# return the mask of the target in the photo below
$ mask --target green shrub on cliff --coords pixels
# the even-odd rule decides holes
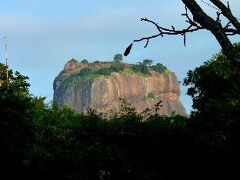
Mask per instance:
[[[168,69],[163,65],[160,63],[155,64],[157,65],[152,65],[153,60],[146,59],[142,61],[144,62],[142,63],[140,62],[135,65],[132,66],[133,71],[137,73],[141,73],[145,75],[149,75],[151,70],[159,73],[166,73]]]
[[[110,76],[112,72],[110,68],[102,68],[98,70],[97,69],[96,74],[106,76]]]
[[[153,93],[149,93],[147,97],[149,99],[154,100],[156,98],[154,94]]]
[[[88,60],[84,59],[80,62],[82,63],[87,64],[89,63]]]
[[[144,59],[143,61],[143,65],[144,64],[147,66],[151,66],[153,62],[153,60],[148,59]]]
[[[134,65],[131,67],[133,71],[137,73],[141,73],[145,75],[149,75],[150,74],[148,66],[146,64],[139,62],[138,64]]]
[[[114,62],[122,62],[123,61],[123,57],[122,54],[116,54],[114,57]]]
[[[119,61],[109,62],[103,62],[97,61],[93,63],[89,63],[83,62],[88,66],[77,73],[74,73],[68,77],[62,82],[61,83],[59,87],[61,93],[62,92],[66,90],[66,89],[74,84],[81,84],[87,81],[92,80],[99,77],[100,76],[109,76],[114,72],[125,72],[129,73],[134,74],[134,73],[140,76],[146,77],[150,75],[150,71],[155,71],[160,73],[164,73],[168,72],[166,67],[159,63],[156,65],[152,65],[151,67],[152,60],[145,60],[143,64],[140,62],[134,65],[127,65]],[[62,74],[67,72],[63,71],[65,72],[61,72]],[[75,64],[75,60],[71,60],[74,61]]]
[[[157,65],[152,65],[150,68],[155,71],[160,73],[164,73],[168,70],[167,67],[160,63],[155,64]]]
[[[111,72],[122,72],[124,69],[124,65],[120,62],[115,62],[111,64],[110,68]]]

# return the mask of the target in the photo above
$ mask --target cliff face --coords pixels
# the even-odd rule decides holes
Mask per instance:
[[[79,79],[75,74],[88,66],[85,64],[74,62],[69,62],[65,67],[64,72],[57,76],[54,82],[54,100],[59,107],[66,105],[78,112],[85,112],[90,107],[95,109],[100,112],[118,112],[121,107],[121,102],[119,98],[125,99],[133,105],[136,109],[139,112],[147,108],[153,107],[158,101],[162,100],[162,106],[159,111],[159,113],[168,115],[175,111],[177,114],[186,115],[185,110],[179,99],[180,93],[179,83],[174,73],[171,72],[159,73],[152,70],[148,76],[140,76],[139,74],[131,72],[112,72],[110,76],[100,76],[92,78]],[[71,83],[68,82],[71,76]]]

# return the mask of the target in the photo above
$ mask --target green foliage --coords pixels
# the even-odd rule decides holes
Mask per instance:
[[[96,73],[100,75],[106,76],[110,76],[112,72],[110,68],[102,68],[96,71]]]
[[[160,63],[155,64],[157,65],[152,65],[151,68],[153,70],[160,73],[165,73],[167,70],[167,68],[163,65]]]
[[[41,101],[37,101],[34,107],[33,120],[33,133],[34,140],[30,149],[27,154],[29,158],[27,159],[28,165],[25,170],[31,178],[45,178],[82,179],[99,179],[101,177],[107,179],[117,179],[121,176],[121,179],[139,179],[142,177],[150,177],[160,178],[161,176],[168,177],[168,174],[163,175],[164,169],[170,168],[178,171],[178,166],[174,164],[170,157],[166,158],[166,152],[176,156],[179,151],[185,154],[191,150],[184,152],[185,148],[179,149],[178,144],[184,145],[181,139],[187,137],[186,118],[182,117],[172,117],[150,116],[147,121],[143,115],[137,113],[126,101],[121,112],[110,119],[98,114],[93,110],[89,110],[87,115],[77,114],[68,109],[63,109],[59,111],[47,108],[42,103]],[[180,155],[176,162],[180,160]]]
[[[28,77],[22,75],[18,72],[13,73],[13,71],[4,65],[0,64],[0,117],[0,147],[1,151],[0,155],[1,163],[0,161],[1,171],[1,176],[5,178],[4,174],[8,174],[10,170],[14,171],[19,170],[21,171],[25,165],[22,161],[27,158],[25,152],[29,150],[32,142],[33,142],[33,138],[32,123],[31,119],[32,115],[31,112],[32,104],[32,100],[28,93],[28,89],[29,85],[27,82]],[[7,70],[8,72],[8,79],[7,76]]]
[[[124,70],[124,66],[120,63],[116,62],[114,63],[112,63],[110,67],[104,67],[99,69],[95,71],[92,71],[92,73],[96,75],[97,77],[97,75],[110,76],[112,72],[122,72]]]
[[[184,80],[184,84],[191,86],[188,90],[188,94],[193,98],[193,108],[200,112],[204,109],[208,108],[212,101],[218,101],[222,104],[226,103],[233,104],[238,104],[239,97],[240,91],[240,71],[238,67],[234,65],[223,55],[220,53],[216,55],[210,60],[206,62],[201,66],[197,68],[193,71],[188,71],[188,77]],[[235,49],[239,49],[240,45],[237,45]]]
[[[71,75],[63,81],[59,87],[59,92],[64,92],[68,87],[73,85],[74,84],[81,84],[85,82],[90,80],[90,81],[100,76],[109,76],[114,72],[129,72],[138,74],[140,76],[146,76],[150,75],[150,71],[152,70],[156,71],[160,73],[163,73],[167,71],[167,68],[161,64],[153,65],[151,67],[152,60],[145,59],[143,63],[139,63],[135,65],[130,65],[132,66],[128,67],[123,63],[122,64],[120,60],[122,56],[121,54],[116,54],[115,57],[115,61],[113,62],[104,62],[96,61],[92,63],[93,64],[87,62],[87,60],[82,60],[82,63],[88,64],[88,66],[77,73],[75,73]],[[75,62],[77,60],[73,59],[71,61]],[[64,74],[65,71],[60,72]]]
[[[102,178],[107,179],[141,179],[141,177],[154,177],[159,178],[163,174],[159,170],[159,161],[161,167],[166,167],[167,159],[163,160],[161,154],[169,150],[168,142],[172,142],[173,138],[170,132],[178,130],[174,136],[177,143],[185,133],[185,130],[180,131],[178,127],[184,128],[186,118],[183,117],[173,120],[176,117],[168,118],[157,116],[149,116],[147,121],[145,113],[139,115],[130,104],[123,100],[123,104],[122,111],[112,117],[108,117],[103,114],[99,114],[90,109],[87,114],[78,114],[69,109],[65,108],[58,110],[53,107],[46,106],[44,102],[44,98],[35,98],[28,95],[18,94],[20,96],[7,96],[6,100],[1,95],[0,104],[0,112],[2,117],[0,122],[1,158],[1,165],[4,165],[3,174],[10,178],[18,173],[18,178],[43,179],[53,178],[64,179],[98,179]],[[92,72],[87,68],[83,70],[82,75],[87,76]],[[164,131],[170,133],[163,138]],[[25,82],[23,82],[20,87],[25,87]],[[172,125],[175,121],[179,124]],[[157,144],[152,142],[158,142]]]
[[[153,93],[149,93],[147,97],[149,98],[147,99],[153,99],[151,100],[155,99],[155,95]]]
[[[88,60],[84,59],[80,62],[82,63],[87,64],[89,63]]]
[[[122,63],[118,62],[115,62],[111,64],[110,69],[112,72],[122,72],[124,69],[124,67]]]
[[[143,60],[143,64],[147,66],[151,66],[153,62],[153,60],[145,59]]]
[[[131,67],[134,72],[138,73],[142,73],[144,75],[149,75],[151,70],[155,71],[159,73],[163,73],[167,72],[167,68],[163,65],[160,63],[155,64],[157,65],[152,65],[153,60],[152,60],[147,59],[143,60],[143,63],[139,62],[138,64],[134,65]]]
[[[98,113],[91,109],[85,114],[78,114],[67,108],[59,110],[53,106],[47,106],[44,102],[44,98],[37,98],[29,95],[27,77],[9,70],[9,81],[6,80],[6,69],[5,65],[0,65],[0,78],[1,82],[0,91],[0,142],[2,175],[6,175],[10,180],[16,173],[20,179],[83,179],[87,180],[94,179],[165,179],[172,180],[181,179],[194,180],[209,179],[239,179],[238,168],[235,164],[239,162],[240,148],[239,138],[240,134],[240,121],[239,117],[240,111],[240,78],[239,68],[234,66],[222,54],[218,54],[212,59],[193,71],[189,71],[188,76],[185,80],[185,84],[190,86],[188,93],[193,99],[193,105],[195,110],[189,118],[173,114],[169,116],[161,116],[157,113],[162,107],[160,100],[152,109],[148,108],[139,114],[126,100],[121,99],[123,104],[120,112],[112,116]],[[77,74],[73,74],[68,80],[73,82],[89,80],[99,75],[108,75],[113,71],[123,71],[121,63],[113,63],[108,67],[96,70],[85,68]],[[148,66],[140,63],[132,69],[128,67],[128,71],[142,72],[142,67],[147,68],[147,72],[153,68],[160,72],[165,71],[164,65]],[[149,93],[147,98],[154,98],[154,94]],[[238,44],[235,49],[240,49]]]
[[[77,77],[82,76],[88,76],[94,73],[94,72],[90,67],[89,69],[88,67],[83,69],[78,73],[73,75]]]
[[[123,58],[122,54],[116,54],[114,57],[114,62],[122,62]]]
[[[99,69],[95,69],[88,67],[85,68],[80,71],[80,72],[73,74],[62,82],[59,88],[61,92],[64,92],[67,88],[68,87],[73,85],[74,84],[81,84],[87,81],[88,80],[92,80],[100,76],[110,76],[112,72],[121,72],[124,70],[124,66],[122,63],[118,62],[115,62],[110,64],[110,67],[100,67]],[[100,62],[97,62],[97,64],[100,64]]]
[[[133,71],[135,72],[139,72],[146,75],[149,75],[149,69],[146,64],[144,64],[140,62],[137,64],[132,66]]]
[[[28,92],[28,88],[30,85],[25,81],[29,78],[26,76],[21,75],[19,72],[17,72],[13,73],[13,71],[8,69],[8,67],[2,64],[0,64],[0,91],[2,96],[7,95],[10,93],[13,94],[27,94]],[[8,77],[7,79],[7,75],[8,73]]]
[[[101,61],[95,61],[92,63],[97,64],[101,63],[99,62]]]
[[[206,148],[206,156],[210,157],[212,153],[217,158],[225,157],[222,161],[229,164],[229,161],[234,161],[232,157],[240,156],[240,145],[237,137],[240,135],[240,120],[239,116],[240,112],[240,68],[232,63],[221,53],[215,55],[212,59],[206,62],[202,65],[189,72],[187,77],[184,81],[184,84],[190,86],[187,93],[192,97],[194,110],[191,115],[191,127],[196,133],[197,139],[197,143]],[[235,44],[235,51],[239,53],[240,51],[240,44]],[[226,171],[230,171],[230,168],[235,169],[231,166],[225,167]],[[219,170],[223,170],[217,163],[216,166]]]
[[[74,58],[73,57],[70,61],[69,59],[69,63],[78,63],[78,60]]]

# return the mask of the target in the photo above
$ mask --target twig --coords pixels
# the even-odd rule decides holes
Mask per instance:
[[[146,40],[146,43],[144,47],[145,49],[148,45],[150,40],[156,38],[160,36],[162,37],[165,35],[179,35],[183,36],[184,47],[185,45],[186,47],[186,34],[189,33],[194,32],[199,30],[204,29],[204,28],[200,26],[200,25],[190,18],[187,7],[185,7],[185,13],[181,15],[184,16],[185,16],[187,20],[185,21],[189,24],[186,28],[179,30],[175,30],[177,29],[173,26],[170,28],[163,27],[158,25],[159,24],[149,19],[145,18],[141,18],[141,21],[147,22],[152,24],[156,27],[159,32],[158,34],[153,35],[134,40],[134,42],[138,42]]]

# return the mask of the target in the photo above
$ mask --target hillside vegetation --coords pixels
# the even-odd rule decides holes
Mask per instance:
[[[128,64],[118,60],[118,59],[111,62],[112,61],[101,61],[103,62],[97,61],[92,62],[94,63],[90,63],[85,59],[81,61],[81,62],[74,59],[73,59],[69,61],[66,65],[72,65],[72,63],[74,67],[68,68],[70,67],[65,67],[64,71],[63,71],[59,74],[65,73],[68,71],[74,71],[71,75],[62,85],[63,86],[61,89],[65,90],[67,86],[77,83],[80,84],[86,80],[92,80],[101,76],[110,76],[113,72],[119,73],[123,73],[136,74],[140,76],[144,76],[146,77],[150,75],[152,71],[154,71],[160,73],[166,73],[170,72],[163,64],[159,63],[155,64],[157,65],[152,65],[152,60],[145,59],[143,62],[139,62],[136,64]],[[81,67],[80,69],[78,68]]]
[[[189,117],[183,117],[178,115],[166,116],[161,116],[157,114],[162,102],[157,103],[153,109],[147,109],[141,113],[137,113],[124,99],[121,112],[111,117],[97,113],[93,110],[89,110],[87,114],[79,114],[65,108],[58,110],[55,105],[45,105],[43,97],[34,97],[29,94],[28,88],[27,77],[9,70],[9,80],[6,76],[6,66],[0,63],[0,143],[1,175],[10,179],[14,176],[27,179],[81,179],[85,180],[100,179],[154,179],[165,180],[192,179],[196,180],[209,179],[239,179],[239,170],[240,150],[240,69],[232,64],[225,56],[219,53],[201,66],[188,73],[185,84],[189,86],[188,94],[193,98],[193,111]],[[81,73],[92,74],[91,70],[86,70]],[[239,44],[234,47],[239,51]]]
[[[186,115],[185,110],[179,99],[180,93],[179,83],[175,74],[167,69],[166,67],[159,63],[152,65],[152,60],[146,59],[136,64],[129,64],[121,61],[121,55],[117,54],[113,61],[97,61],[90,63],[85,59],[80,61],[72,59],[65,64],[63,70],[55,79],[53,84],[54,90],[54,94],[53,99],[59,108],[66,106],[78,112],[86,112],[89,107],[93,107],[96,111],[101,112],[115,113],[120,111],[120,103],[119,98],[128,99],[135,108],[138,113],[148,107],[152,107],[156,103],[162,99],[164,106],[159,112],[161,114],[170,114],[174,112],[182,115]]]

